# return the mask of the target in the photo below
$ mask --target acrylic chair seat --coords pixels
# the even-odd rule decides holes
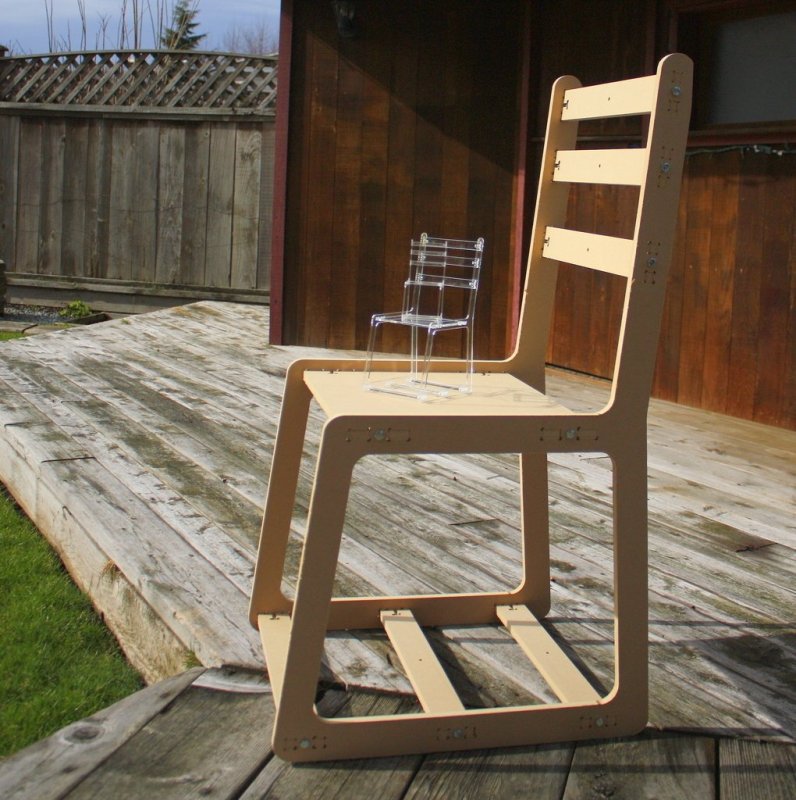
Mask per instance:
[[[676,53],[661,60],[656,75],[585,88],[573,77],[559,78],[553,86],[516,348],[506,361],[475,361],[471,392],[419,403],[415,398],[361,390],[362,359],[301,359],[288,369],[265,509],[250,609],[251,623],[259,629],[276,706],[272,748],[286,760],[305,761],[505,746],[627,735],[642,729],[647,719],[647,506],[646,419],[669,262],[671,258],[690,109],[692,64],[687,57]],[[514,453],[519,454],[521,515],[521,579],[515,588],[453,594],[333,597],[333,586],[353,469],[363,457],[419,454]],[[612,472],[613,542],[613,683],[602,689],[586,677],[543,620],[551,608],[548,456],[556,452],[607,455]],[[556,296],[555,285],[560,262],[621,276],[626,288],[609,400],[603,408],[588,412],[575,411],[550,398],[545,391],[545,355]],[[466,708],[423,631],[430,626],[489,624],[504,627],[549,686],[558,700],[497,708]],[[327,632],[383,629],[423,708],[409,714],[327,719],[318,715],[315,700]],[[580,182],[639,187],[632,239],[567,229],[569,189]],[[282,581],[309,408],[314,398],[325,415],[294,598],[284,594]],[[576,148],[579,121],[630,115],[648,116],[645,145],[636,148],[580,150]],[[412,359],[378,361],[378,375],[407,371]],[[442,381],[455,365],[432,358],[428,375]],[[490,542],[483,540],[483,559],[489,559]]]

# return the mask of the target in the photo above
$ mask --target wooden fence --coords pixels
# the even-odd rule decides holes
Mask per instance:
[[[58,54],[0,60],[0,257],[6,261],[9,292],[15,299],[43,301],[70,293],[116,308],[209,297],[264,302],[269,289],[276,58],[214,53],[160,52]]]

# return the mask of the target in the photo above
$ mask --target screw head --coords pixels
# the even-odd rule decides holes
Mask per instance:
[[[672,86],[671,92],[674,97],[680,97],[682,94],[682,89],[679,85],[676,85]]]
[[[663,161],[660,168],[662,173],[669,173],[671,169],[671,163],[668,161]]]
[[[386,429],[380,428],[375,430],[373,434],[373,438],[377,441],[385,441],[387,438],[387,434]]]
[[[299,747],[302,749],[308,749],[312,747],[312,743],[310,739],[302,739],[299,743]]]

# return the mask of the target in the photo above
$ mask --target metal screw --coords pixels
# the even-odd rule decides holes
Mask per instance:
[[[305,739],[300,740],[299,747],[302,749],[308,749],[312,747],[312,743],[310,739]]]
[[[680,97],[682,94],[682,88],[678,85],[674,85],[671,90],[672,95],[675,97]]]
[[[457,739],[459,739],[463,738],[464,734],[464,732],[462,728],[458,728],[453,731],[453,737]]]
[[[655,257],[652,257],[648,258],[647,263],[648,267],[653,268],[657,265],[657,260]]]
[[[385,441],[387,438],[387,433],[385,429],[378,429],[374,432],[373,436],[376,441]]]
[[[569,440],[574,440],[577,436],[577,429],[573,428],[572,429],[568,429],[565,433],[565,438]]]
[[[601,716],[600,718],[597,718],[595,723],[597,727],[602,727],[606,724],[604,720]]]
[[[668,161],[664,161],[661,165],[661,172],[665,173],[669,173],[671,169],[671,163]]]

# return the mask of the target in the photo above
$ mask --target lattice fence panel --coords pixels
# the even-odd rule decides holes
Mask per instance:
[[[242,110],[264,114],[274,113],[277,82],[277,57],[208,52],[154,51],[112,51],[61,53],[0,59],[0,102],[91,107]]]

